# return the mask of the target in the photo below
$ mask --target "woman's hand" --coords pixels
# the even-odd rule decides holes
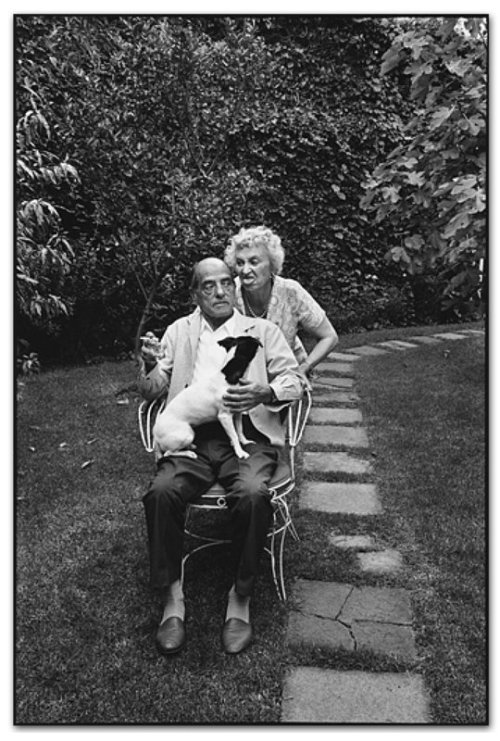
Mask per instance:
[[[302,362],[299,366],[298,371],[307,378],[310,374],[312,369],[311,368],[308,362]]]
[[[247,380],[241,379],[238,386],[229,386],[223,398],[224,405],[233,413],[241,413],[249,410],[262,403],[269,403],[272,399],[272,392],[270,386],[257,383],[253,383]]]

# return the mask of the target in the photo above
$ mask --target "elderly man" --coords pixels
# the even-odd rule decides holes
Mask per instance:
[[[193,313],[178,320],[168,327],[161,341],[162,358],[144,343],[139,384],[142,395],[149,400],[168,392],[168,402],[188,385],[222,368],[227,353],[217,342],[223,338],[248,334],[259,339],[262,346],[248,368],[245,380],[227,390],[224,401],[230,412],[243,413],[243,433],[253,443],[245,448],[250,455],[245,460],[237,457],[220,423],[215,421],[197,427],[194,442],[197,458],[165,456],[159,460],[156,474],[144,498],[148,535],[152,586],[162,591],[164,611],[156,637],[157,646],[163,654],[177,653],[186,641],[184,598],[180,579],[186,507],[209,489],[217,479],[226,489],[231,522],[234,583],[230,590],[222,636],[223,647],[227,653],[238,653],[250,643],[252,636],[249,611],[250,597],[272,517],[272,509],[268,487],[276,467],[280,450],[285,441],[280,412],[288,403],[302,397],[303,381],[293,354],[279,328],[264,319],[245,317],[235,309],[235,285],[228,267],[218,258],[206,258],[195,265],[191,288],[197,307]]]

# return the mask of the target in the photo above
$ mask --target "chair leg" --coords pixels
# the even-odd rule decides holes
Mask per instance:
[[[287,597],[285,585],[284,574],[284,548],[287,529],[286,527],[281,534],[279,549],[279,574],[281,590],[281,598],[283,602],[287,602]]]
[[[286,592],[284,583],[283,566],[283,543],[285,531],[279,532],[280,539],[279,546],[276,541],[277,536],[273,532],[270,537],[270,544],[269,548],[266,548],[271,560],[271,566],[274,584],[279,600],[283,602],[286,601]],[[276,550],[277,552],[278,558],[276,558]]]
[[[289,525],[290,531],[292,536],[296,542],[300,541],[300,538],[298,534],[292,519],[290,515],[289,516]]]

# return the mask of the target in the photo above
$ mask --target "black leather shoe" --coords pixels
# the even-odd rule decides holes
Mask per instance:
[[[167,655],[179,652],[184,646],[186,639],[186,635],[184,621],[179,617],[175,616],[166,619],[159,627],[156,636],[156,643],[160,652]]]
[[[252,628],[250,624],[238,618],[230,618],[224,623],[222,634],[222,642],[224,650],[230,654],[237,654],[246,648],[250,643],[252,639]]]

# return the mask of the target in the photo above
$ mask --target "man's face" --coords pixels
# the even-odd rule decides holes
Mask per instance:
[[[197,304],[204,315],[216,326],[225,322],[233,313],[235,301],[235,290],[234,281],[227,267],[218,261],[208,261],[199,266],[199,274],[198,288],[194,291]]]

